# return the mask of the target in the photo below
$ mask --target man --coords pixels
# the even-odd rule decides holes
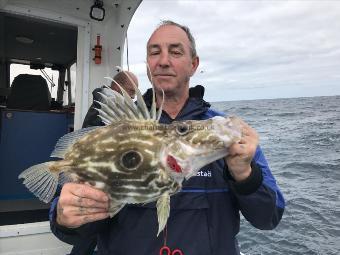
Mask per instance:
[[[268,165],[258,144],[258,136],[255,130],[243,122],[242,138],[240,142],[231,146],[229,150],[229,155],[224,159],[218,160],[202,168],[198,176],[193,177],[183,184],[183,191],[171,197],[171,211],[166,230],[157,238],[155,234],[157,223],[154,203],[143,205],[127,205],[112,219],[108,218],[108,196],[104,193],[89,186],[78,184],[68,184],[64,185],[58,202],[55,201],[51,211],[51,222],[52,230],[60,239],[70,243],[74,242],[81,236],[98,236],[98,254],[112,254],[121,255],[138,253],[142,255],[159,254],[162,246],[166,243],[172,250],[179,249],[186,255],[229,255],[240,254],[236,238],[239,228],[239,211],[255,227],[261,229],[273,229],[280,221],[284,208],[284,200],[269,169]],[[209,104],[199,97],[193,97],[189,91],[189,84],[190,78],[195,72],[199,64],[199,59],[196,52],[195,42],[188,28],[171,21],[164,21],[152,34],[147,44],[147,60],[150,70],[148,74],[155,86],[158,106],[161,100],[163,90],[166,96],[163,113],[160,120],[163,123],[169,123],[175,120],[199,119],[206,119],[220,114],[210,108]],[[145,99],[149,107],[151,103],[147,92]]]
[[[126,73],[128,74],[136,86],[138,87],[138,80],[136,76],[131,72],[127,71],[124,73],[125,72],[119,71],[113,78],[119,85],[123,87],[124,90],[128,93],[131,98],[135,98],[135,90],[133,85],[131,81],[127,76],[125,73]],[[97,108],[100,109],[100,105],[98,103],[94,102],[93,102],[89,109],[89,110],[86,115],[82,126],[84,128],[91,126],[100,126],[104,125],[104,124],[98,116],[98,111],[93,108]],[[99,101],[100,97],[101,96],[97,93],[100,92],[102,88],[97,88],[92,92],[93,96],[93,100]],[[111,86],[111,88],[116,91],[120,93],[121,93],[120,89],[116,83],[112,81]]]

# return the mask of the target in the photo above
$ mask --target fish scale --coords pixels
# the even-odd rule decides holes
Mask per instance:
[[[136,105],[122,87],[122,95],[108,88],[102,90],[100,103],[99,116],[106,125],[102,127],[93,127],[75,131],[60,138],[51,156],[60,158],[62,160],[46,162],[30,167],[20,174],[18,178],[23,178],[25,186],[36,195],[41,201],[50,202],[55,193],[57,185],[62,185],[67,182],[87,183],[107,193],[110,199],[110,212],[112,217],[116,214],[127,204],[143,204],[156,201],[157,212],[159,227],[157,235],[163,230],[170,214],[170,196],[180,191],[183,181],[196,175],[202,167],[218,159],[225,157],[228,153],[228,147],[232,144],[239,141],[241,137],[241,126],[238,118],[216,117],[206,120],[175,121],[170,124],[163,124],[159,123],[162,110],[162,106],[156,111],[155,95],[150,112],[147,108],[140,91],[135,87],[137,98]]]

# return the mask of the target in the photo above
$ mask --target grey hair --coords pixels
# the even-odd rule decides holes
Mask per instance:
[[[190,44],[190,48],[191,52],[190,52],[192,57],[196,57],[197,56],[196,45],[195,40],[189,28],[188,27],[175,22],[170,20],[162,20],[158,26],[156,27],[159,28],[163,26],[169,25],[176,26],[182,29],[186,34],[189,40]]]

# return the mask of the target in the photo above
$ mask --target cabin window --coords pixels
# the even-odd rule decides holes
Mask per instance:
[[[10,83],[11,85],[14,79],[14,78],[20,74],[24,74],[41,75],[46,81],[48,85],[51,95],[51,97],[56,99],[57,95],[58,83],[59,75],[59,71],[55,70],[50,69],[52,68],[47,68],[35,70],[36,69],[31,69],[29,65],[13,63],[10,66]]]

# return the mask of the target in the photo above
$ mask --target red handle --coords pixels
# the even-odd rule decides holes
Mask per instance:
[[[182,251],[178,249],[176,249],[172,251],[171,255],[184,255]]]
[[[163,246],[160,250],[160,251],[159,255],[171,255],[171,251],[169,247],[167,246]]]

